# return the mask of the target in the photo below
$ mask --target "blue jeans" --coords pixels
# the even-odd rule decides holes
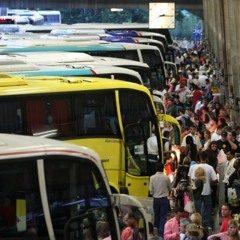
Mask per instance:
[[[163,197],[165,198],[154,198],[153,202],[154,218],[154,228],[155,226],[158,230],[158,232],[159,236],[163,237],[164,232],[164,228],[167,218],[167,214],[169,210],[169,202],[167,198],[168,197]]]
[[[200,215],[201,213],[202,200],[200,199],[195,199],[194,202],[195,208],[197,213],[198,212]]]
[[[202,201],[201,214],[203,219],[203,223],[204,223],[209,227],[213,228],[214,224],[213,218],[212,215],[212,200],[211,195],[202,195]]]

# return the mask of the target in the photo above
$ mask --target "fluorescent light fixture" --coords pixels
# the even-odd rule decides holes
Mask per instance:
[[[123,11],[123,8],[111,8],[111,12],[119,12]]]

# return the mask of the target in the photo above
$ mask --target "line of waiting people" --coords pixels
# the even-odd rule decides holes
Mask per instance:
[[[237,157],[240,152],[240,126],[234,126],[231,117],[231,106],[227,103],[224,104],[220,103],[218,96],[214,96],[211,86],[215,86],[216,81],[213,69],[206,53],[193,51],[184,54],[179,62],[179,75],[177,79],[170,80],[168,86],[160,93],[163,99],[167,113],[177,118],[182,128],[183,133],[180,151],[180,160],[176,162],[176,155],[171,149],[171,144],[163,148],[166,152],[164,165],[159,164],[156,169],[157,173],[150,178],[150,192],[154,199],[153,205],[154,213],[154,225],[157,229],[159,236],[167,240],[190,239],[213,239],[217,237],[221,239],[239,239],[238,232],[238,218],[240,210],[240,196],[238,195],[240,187],[240,159]],[[218,211],[217,207],[226,204],[230,206],[232,216],[237,220],[230,220],[224,229],[224,234],[217,236],[209,236],[212,232],[214,228],[214,210]],[[188,219],[198,213],[202,220],[197,223],[198,229],[202,225],[206,231],[203,232],[190,234],[191,230],[187,230],[188,234],[183,238],[180,225],[180,219]],[[176,212],[172,222],[167,222],[167,216],[169,209],[169,201],[173,202],[172,207]],[[175,223],[175,229],[168,231],[168,226]],[[191,212],[187,212],[187,206],[192,205]],[[168,134],[164,134],[167,130],[163,128],[163,133],[166,140]],[[193,228],[197,225],[190,225],[185,225]],[[169,141],[171,143],[171,139],[167,139],[164,144]]]

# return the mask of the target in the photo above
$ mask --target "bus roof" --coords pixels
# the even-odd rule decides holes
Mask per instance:
[[[73,68],[77,68],[85,66],[89,67],[94,66],[122,66],[120,67],[129,66],[135,66],[139,68],[145,69],[149,69],[148,64],[141,62],[127,59],[110,57],[100,56],[92,56],[88,54],[80,52],[24,52],[26,53],[12,54],[4,55],[0,55],[0,66],[7,65],[15,65],[18,69],[21,68],[17,66],[17,64],[21,65],[25,64],[26,65],[34,67],[33,64],[40,64],[44,63],[46,65],[50,64],[50,66],[55,65],[55,66],[60,65],[58,66],[65,64]],[[8,67],[11,68],[11,66]]]
[[[56,155],[69,155],[77,157],[81,157],[86,158],[98,165],[103,172],[102,165],[98,154],[94,151],[88,148],[77,145],[72,144],[61,141],[54,140],[46,138],[37,137],[31,136],[26,136],[11,134],[4,134],[0,133],[0,161],[3,160],[13,158],[19,158],[36,157]]]
[[[0,53],[5,54],[3,53],[22,52],[39,52],[44,51],[42,52],[51,51],[66,51],[79,52],[104,51],[117,51],[139,49],[151,49],[159,51],[159,49],[155,46],[147,45],[143,44],[125,43],[112,43],[106,42],[102,43],[86,42],[77,42],[55,41],[49,41],[50,39],[46,41],[21,41],[19,44],[15,45],[10,45],[0,48]]]
[[[72,69],[68,67],[64,66],[39,66],[39,70],[27,71],[15,71],[13,72],[9,71],[10,74],[20,76],[87,76],[98,77],[98,75],[110,75],[110,77],[116,79],[126,81],[123,76],[121,79],[118,75],[122,75],[124,74],[127,78],[130,82],[129,78],[133,79],[134,77],[134,82],[143,85],[143,83],[140,74],[136,71],[125,68],[112,66],[101,66],[91,67],[73,68]],[[11,66],[13,70],[16,68],[12,66]]]
[[[0,96],[7,96],[11,95],[12,98],[14,96],[27,95],[57,93],[72,93],[82,91],[100,90],[121,89],[129,89],[136,90],[144,92],[149,95],[151,95],[149,91],[146,87],[139,84],[132,83],[124,81],[114,80],[109,79],[105,78],[81,77],[27,77],[11,76],[4,74],[0,74]],[[102,83],[104,79],[104,84]]]

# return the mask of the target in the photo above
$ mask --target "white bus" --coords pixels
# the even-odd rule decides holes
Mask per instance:
[[[29,18],[30,18],[30,24],[37,25],[57,25],[61,24],[61,15],[60,11],[56,10],[37,10],[19,9],[8,9],[8,16],[25,16]]]
[[[150,89],[151,75],[150,69],[147,64],[142,62],[125,59],[106,57],[91,56],[85,53],[67,52],[33,52],[31,53],[12,54],[6,55],[0,55],[0,61],[1,71],[10,73],[14,72],[31,71],[38,71],[46,69],[50,70],[51,68],[56,69],[62,68],[62,70],[67,69],[72,71],[76,76],[78,69],[90,68],[89,69],[99,67],[108,69],[114,66],[123,68],[127,69],[122,71],[122,75],[124,72],[129,75],[134,75],[134,78],[139,78],[138,73],[141,79],[137,82],[143,85]],[[115,77],[123,80],[125,79],[119,78],[120,74]],[[138,72],[134,74],[132,71]],[[98,73],[100,73],[99,70],[98,68]],[[131,72],[127,70],[132,70]]]
[[[102,231],[105,226],[107,227],[107,235],[112,239],[121,240],[118,218],[116,208],[123,206],[138,215],[139,221],[139,229],[144,239],[148,239],[148,225],[145,212],[140,203],[132,197],[122,194],[116,194],[112,195],[110,189],[104,169],[98,155],[93,151],[88,148],[54,140],[44,138],[9,134],[0,134],[0,180],[0,217],[1,221],[0,236],[1,239],[23,240],[31,239],[67,240],[86,239],[97,240],[102,238]]]
[[[18,76],[46,76],[50,77],[51,75],[54,79],[55,76],[59,76],[63,77],[68,76],[84,76],[115,79],[136,83],[142,85],[143,85],[143,83],[141,77],[138,72],[128,69],[120,67],[108,66],[87,67],[75,68],[71,68],[67,66],[61,65],[57,65],[57,66],[53,64],[54,65],[42,66],[44,65],[38,66],[36,67],[40,68],[38,70],[26,71],[22,70],[18,71],[14,71],[15,65],[12,65],[10,69],[8,66],[8,70],[7,74],[10,74]],[[2,71],[5,72],[4,68],[1,68]]]
[[[9,42],[8,46],[0,48],[0,53],[3,54],[17,53],[36,52],[52,52],[56,51],[69,52],[83,52],[89,54],[93,56],[102,56],[122,58],[138,61],[145,63],[150,67],[152,83],[151,81],[151,89],[156,88],[161,91],[166,85],[168,80],[166,75],[166,71],[164,63],[162,59],[160,50],[155,46],[151,46],[143,44],[125,43],[111,43],[105,42],[101,43],[87,42],[67,42],[62,40],[55,41],[57,40],[44,39],[46,40],[33,40],[28,41],[14,42]]]

